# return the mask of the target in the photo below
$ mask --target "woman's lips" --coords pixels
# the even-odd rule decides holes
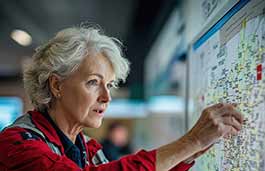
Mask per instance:
[[[94,109],[93,111],[97,113],[99,115],[103,116],[104,114],[104,110],[102,109]]]

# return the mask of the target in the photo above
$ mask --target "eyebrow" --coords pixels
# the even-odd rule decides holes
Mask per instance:
[[[96,76],[102,79],[104,79],[104,77],[100,74],[94,73],[90,73],[92,74],[88,74],[88,76]]]
[[[95,73],[90,73],[92,74],[88,74],[88,76],[96,76],[102,79],[104,79],[104,78],[101,74]],[[112,83],[116,81],[115,80],[112,80],[108,83]]]

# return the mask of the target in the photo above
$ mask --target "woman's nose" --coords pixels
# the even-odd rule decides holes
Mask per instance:
[[[108,90],[107,86],[102,86],[99,97],[98,96],[98,101],[102,103],[107,103],[111,101],[111,97],[109,89]]]

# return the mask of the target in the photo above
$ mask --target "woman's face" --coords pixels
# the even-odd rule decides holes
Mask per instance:
[[[57,100],[56,104],[67,118],[67,119],[71,119],[70,123],[77,123],[82,125],[86,127],[97,128],[101,125],[104,113],[111,99],[110,92],[110,88],[113,86],[115,77],[113,68],[111,64],[107,58],[100,53],[96,54],[98,55],[86,57],[81,64],[79,68],[75,72],[62,82],[61,87],[61,98]]]

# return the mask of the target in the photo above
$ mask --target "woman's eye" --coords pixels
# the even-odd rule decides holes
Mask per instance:
[[[97,85],[98,83],[98,81],[96,80],[89,80],[87,83],[87,85]]]
[[[109,83],[107,86],[108,89],[117,88],[118,88],[117,84],[115,82],[113,83]]]
[[[107,88],[110,89],[114,87],[114,85],[112,84],[107,84]]]

